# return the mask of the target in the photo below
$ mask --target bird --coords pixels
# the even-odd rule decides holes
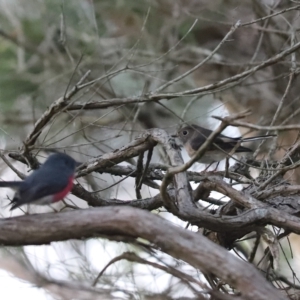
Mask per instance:
[[[219,134],[214,140],[212,144],[209,146],[204,154],[198,161],[205,164],[210,164],[217,162],[219,162],[227,157],[230,152],[234,149],[234,153],[243,153],[252,152],[251,148],[247,148],[238,144],[241,142],[247,142],[269,138],[276,136],[274,135],[265,135],[253,137],[246,138],[238,137],[229,137],[222,134]],[[180,129],[177,132],[173,137],[178,137],[181,141],[187,152],[190,157],[193,157],[196,152],[203,144],[207,139],[213,131],[199,126],[195,124],[191,124]]]
[[[76,167],[81,164],[65,153],[56,153],[49,156],[43,165],[39,169],[35,170],[27,177],[22,181],[0,181],[0,188],[4,188],[8,187],[17,190],[11,202],[11,206],[10,211],[25,204],[32,204],[45,205],[57,202],[61,200],[72,190]]]

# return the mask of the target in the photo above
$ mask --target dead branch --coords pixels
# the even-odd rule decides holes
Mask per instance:
[[[238,259],[224,249],[200,235],[174,226],[165,220],[145,211],[127,207],[120,208],[110,207],[108,208],[98,208],[54,214],[31,215],[0,220],[0,241],[2,245],[12,246],[25,245],[37,245],[70,239],[79,239],[91,237],[101,234],[113,234],[126,235],[144,238],[158,246],[166,253],[176,258],[184,261],[199,269],[203,272],[213,273],[229,284],[238,289],[246,299],[252,299],[263,300],[267,298],[272,299],[287,299],[275,290],[258,272],[254,267]]]

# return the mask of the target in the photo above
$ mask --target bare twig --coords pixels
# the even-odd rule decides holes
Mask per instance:
[[[205,59],[195,66],[183,74],[174,79],[169,81],[155,90],[152,94],[155,94],[165,89],[176,82],[180,81],[181,80],[189,75],[195,71],[203,65],[213,57],[216,52],[217,54],[217,52],[226,41],[228,38],[230,36],[237,30],[240,25],[240,21],[238,21],[232,26],[230,30],[221,41],[217,46]]]
[[[240,27],[243,27],[256,23],[269,19],[273,17],[284,13],[289,11],[298,10],[300,9],[300,5],[298,5],[285,9],[282,10],[272,14],[270,14],[264,17],[251,21],[243,23],[240,24]]]
[[[101,271],[95,279],[92,285],[93,286],[95,286],[100,278],[102,276],[109,266],[121,260],[125,259],[132,262],[136,262],[142,264],[149,265],[155,268],[159,269],[176,277],[180,279],[192,290],[197,294],[199,294],[199,291],[193,287],[190,283],[195,283],[207,291],[205,292],[209,292],[210,289],[203,283],[197,280],[193,277],[182,272],[172,267],[168,266],[164,266],[157,263],[152,262],[142,258],[133,252],[124,252],[124,253],[112,259]],[[203,300],[205,299],[203,296]]]
[[[90,71],[87,71],[81,78],[78,83],[74,86],[72,90],[62,97],[58,99],[50,105],[50,106],[35,124],[33,129],[29,134],[25,140],[24,143],[25,151],[27,150],[26,149],[34,144],[38,137],[41,133],[44,127],[57,113],[62,111],[65,110],[68,105],[72,105],[67,101],[69,100],[80,90],[79,86],[87,77],[90,73]]]

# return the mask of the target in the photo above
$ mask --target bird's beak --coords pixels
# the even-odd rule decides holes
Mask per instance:
[[[177,132],[176,134],[172,134],[171,137],[175,138],[179,137],[178,136]]]

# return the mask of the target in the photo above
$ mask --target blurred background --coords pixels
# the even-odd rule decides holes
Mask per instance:
[[[223,0],[58,0],[0,0],[0,142],[2,154],[18,152],[35,123],[53,102],[63,96],[75,86],[87,71],[91,71],[82,83],[96,82],[80,90],[70,101],[70,105],[79,104],[83,105],[113,99],[132,99],[149,94],[180,93],[220,81],[253,68],[298,42],[299,11],[290,9],[298,4],[294,1],[250,0],[241,1]],[[212,116],[224,116],[251,108],[253,113],[245,121],[261,125],[299,124],[299,86],[297,73],[299,53],[295,52],[271,65],[240,79],[206,92],[156,101],[117,105],[106,108],[72,110],[58,114],[47,125],[31,150],[41,162],[46,158],[46,148],[64,151],[83,162],[127,144],[146,129],[160,127],[173,134],[183,121],[214,129],[219,124]],[[73,241],[54,243],[48,246],[32,246],[1,249],[0,274],[1,293],[7,293],[5,299],[15,299],[20,296],[36,299],[141,299],[176,299],[182,297],[194,297],[192,290],[177,279],[161,270],[124,260],[114,263],[95,283],[98,274],[109,261],[125,251],[134,250],[152,261],[162,261],[168,265],[183,270],[196,278],[204,279],[197,270],[161,253],[151,257],[133,246],[101,239],[93,239],[86,241]],[[101,190],[101,197],[126,200],[135,199],[134,179],[129,178],[112,187],[120,178],[106,173],[89,175],[79,181],[92,191]],[[298,138],[298,131],[289,131],[279,135],[276,146],[266,142],[259,153],[262,158],[273,146],[272,159],[279,159]],[[291,239],[293,253],[282,259],[282,273],[293,278],[293,273],[286,262],[291,262],[293,270],[298,267],[295,263],[299,257],[299,243],[294,235]],[[74,287],[62,284],[61,290],[55,287],[58,282],[79,282],[101,288],[104,294],[99,296],[90,291],[74,294]],[[49,208],[26,207],[13,213],[13,215],[69,209],[63,203]],[[13,191],[5,189],[1,191],[1,217],[12,216],[7,207]],[[232,136],[265,134],[267,132],[250,132],[246,129],[230,127],[224,133]],[[1,159],[1,180],[19,179]],[[249,24],[239,28],[223,42],[217,51],[211,55],[226,35],[238,21]],[[67,203],[84,209],[88,204],[74,196],[69,196]],[[183,222],[163,211],[159,211],[160,215],[181,226],[186,226]],[[288,175],[290,182],[299,184],[300,178],[297,169]],[[163,152],[155,151],[153,162],[166,163]],[[144,186],[141,193],[144,198],[156,195],[156,191]],[[287,12],[251,24],[251,21],[286,9]],[[29,170],[22,164],[10,159],[14,166],[25,173]],[[208,60],[198,68],[191,70],[209,56]],[[204,167],[197,164],[192,170],[200,170]],[[191,71],[174,82],[169,81]],[[287,242],[283,242],[283,249],[287,249]]]

